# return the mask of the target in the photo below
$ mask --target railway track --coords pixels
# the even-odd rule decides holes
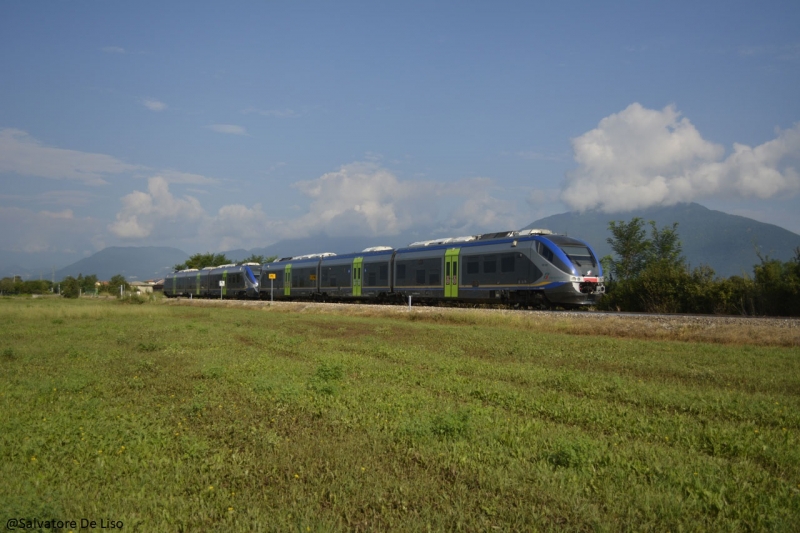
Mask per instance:
[[[577,327],[568,328],[584,334],[591,334],[593,329],[602,330],[608,334],[626,336],[625,331],[639,331],[634,336],[643,338],[660,337],[659,333],[670,332],[708,332],[713,333],[708,340],[712,342],[725,342],[725,335],[729,336],[734,343],[800,346],[800,317],[766,317],[707,315],[634,313],[570,310],[527,310],[499,308],[417,305],[382,305],[363,303],[346,303],[283,301],[190,299],[179,298],[167,301],[168,304],[216,307],[269,308],[286,311],[373,316],[403,316],[412,313],[424,317],[428,315],[438,319],[450,316],[457,321],[459,315],[495,317],[501,315],[526,319],[546,329],[558,329],[558,323],[567,323]],[[750,338],[747,343],[743,336]]]

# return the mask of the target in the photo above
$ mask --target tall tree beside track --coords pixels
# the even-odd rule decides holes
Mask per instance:
[[[278,256],[268,256],[252,254],[250,256],[242,260],[240,263],[255,263],[260,264],[271,263],[275,261]]]
[[[762,263],[754,267],[754,279],[756,291],[764,314],[784,316],[800,316],[800,246],[795,251],[795,255],[790,261],[784,262],[760,256]]]
[[[216,254],[208,252],[206,253],[197,253],[193,255],[184,263],[174,265],[174,270],[196,269],[200,269],[211,266],[217,266],[231,263],[232,261],[227,258],[225,254]]]
[[[633,218],[630,222],[613,221],[608,224],[613,236],[608,241],[616,255],[603,257],[602,262],[605,270],[610,273],[606,295],[597,307],[602,309],[638,312],[727,314],[800,316],[800,248],[796,249],[794,259],[784,262],[759,255],[761,263],[754,266],[753,277],[732,276],[726,279],[717,278],[713,269],[704,264],[690,270],[684,257],[676,223],[659,229],[653,220],[649,222],[651,229],[648,239],[643,219]]]
[[[637,277],[645,267],[652,243],[646,237],[646,232],[644,228],[644,221],[637,217],[628,222],[620,221],[610,221],[609,226],[612,236],[607,241],[616,255],[616,259],[611,260],[611,271],[614,279],[622,281]]]

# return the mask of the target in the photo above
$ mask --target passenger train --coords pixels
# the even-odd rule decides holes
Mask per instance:
[[[184,270],[173,273],[165,279],[164,294],[169,297],[246,298],[289,300],[295,299],[404,302],[409,298],[425,302],[458,301],[477,303],[499,302],[522,306],[547,307],[551,306],[572,307],[594,305],[605,292],[603,271],[595,252],[585,241],[539,229],[530,229],[416,242],[399,249],[381,246],[343,255],[324,253],[285,258],[261,265],[252,263]]]

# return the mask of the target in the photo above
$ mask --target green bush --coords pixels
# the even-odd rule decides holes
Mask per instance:
[[[651,239],[646,238],[643,220],[636,218],[628,223],[621,221],[608,224],[614,237],[608,239],[618,258],[607,256],[601,260],[607,273],[606,294],[597,307],[602,310],[637,312],[791,316],[800,316],[800,247],[795,252],[795,257],[787,262],[761,257],[761,263],[754,266],[754,279],[737,276],[720,280],[710,267],[703,265],[690,271],[680,253],[680,244],[677,239],[676,224],[671,228],[658,229],[652,221]]]

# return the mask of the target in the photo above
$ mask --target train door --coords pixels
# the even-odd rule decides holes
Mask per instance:
[[[459,258],[460,248],[446,249],[445,258],[445,298],[458,298],[459,276]]]
[[[200,293],[201,285],[201,274],[199,271],[196,276],[196,295],[200,296],[201,292]]]
[[[290,296],[291,292],[292,279],[291,276],[291,264],[286,264],[284,272],[284,296]]]
[[[227,277],[227,270],[224,270],[222,276],[223,286],[222,284],[221,290],[221,294],[223,297],[226,296],[227,292],[227,284],[228,286]]]
[[[362,296],[362,269],[363,257],[358,257],[354,259],[352,269],[352,296]]]

